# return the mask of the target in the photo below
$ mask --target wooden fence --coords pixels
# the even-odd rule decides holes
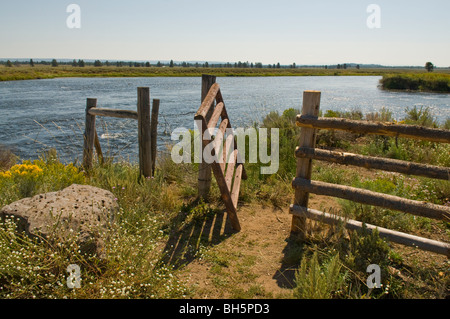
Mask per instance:
[[[231,122],[226,110],[224,101],[221,93],[219,84],[215,83],[215,77],[204,75],[202,78],[202,103],[194,118],[197,123],[200,124],[199,128],[202,140],[202,154],[205,147],[212,142],[210,139],[205,138],[205,132],[209,129],[217,128],[222,134],[217,134],[214,140],[214,147],[212,150],[214,160],[212,164],[206,163],[202,155],[202,162],[199,167],[199,197],[205,197],[208,195],[211,183],[211,169],[214,174],[232,226],[237,232],[241,229],[237,215],[237,206],[240,188],[242,179],[247,180],[247,175],[239,154],[236,143],[234,141],[234,136],[229,129],[232,129]],[[221,150],[218,155],[214,150]],[[233,149],[230,145],[234,145]]]
[[[305,237],[307,218],[331,224],[343,223],[346,228],[356,230],[365,227],[370,231],[378,229],[380,236],[397,243],[415,247],[450,257],[450,244],[411,235],[359,222],[308,208],[309,193],[336,197],[364,204],[377,206],[438,220],[450,221],[450,207],[406,199],[399,197],[356,188],[311,180],[312,160],[318,160],[394,172],[423,176],[435,179],[450,181],[450,168],[420,164],[403,161],[365,156],[354,154],[315,149],[316,135],[317,129],[326,129],[343,130],[355,133],[371,134],[410,138],[435,142],[450,143],[450,131],[410,125],[402,125],[332,118],[319,118],[321,91],[304,91],[302,114],[297,116],[297,126],[302,127],[300,144],[295,153],[298,159],[296,177],[291,184],[295,190],[295,203],[290,207],[290,211],[293,216],[291,231]]]
[[[152,177],[155,169],[157,146],[156,140],[157,138],[157,128],[159,108],[160,101],[156,99],[153,100],[152,114],[150,112],[150,91],[148,87],[138,87],[138,94],[137,111],[109,109],[97,108],[97,99],[87,98],[86,117],[84,139],[83,166],[87,170],[92,168],[93,163],[94,147],[97,152],[100,161],[103,161],[103,156],[95,125],[96,116],[113,117],[117,118],[137,120],[138,125],[139,160],[140,172],[141,176],[148,177]]]

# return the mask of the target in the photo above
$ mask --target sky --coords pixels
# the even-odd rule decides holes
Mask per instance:
[[[236,62],[241,61],[305,65],[319,65],[345,63],[421,66],[430,61],[438,67],[450,67],[450,1],[446,0],[366,0],[317,0],[313,1],[293,0],[146,0],[38,0],[2,0],[0,11],[0,58],[34,58],[79,59],[163,61],[169,60],[182,61]],[[69,28],[66,21],[73,12],[66,12],[69,4],[76,4],[80,7],[79,16],[80,28]],[[377,4],[381,14],[367,10],[370,4]],[[379,23],[379,28],[370,28],[367,21]]]

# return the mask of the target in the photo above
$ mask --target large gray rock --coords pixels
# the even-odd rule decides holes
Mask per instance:
[[[2,208],[0,212],[0,218],[14,217],[19,231],[23,231],[30,236],[44,237],[53,240],[63,241],[76,235],[82,254],[95,254],[102,258],[104,245],[101,234],[107,230],[119,208],[117,201],[111,192],[91,186],[75,184],[61,191],[38,195],[20,200]]]

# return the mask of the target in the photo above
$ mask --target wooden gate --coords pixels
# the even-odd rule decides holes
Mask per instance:
[[[205,196],[208,191],[208,186],[204,187],[203,185],[209,182],[205,177],[209,168],[211,168],[216,180],[232,226],[237,231],[241,230],[240,224],[237,215],[237,206],[240,188],[242,179],[247,180],[246,172],[238,151],[232,132],[232,127],[224,103],[219,84],[212,83],[208,92],[194,118],[200,131],[203,149],[208,146],[209,143],[213,143],[212,154],[211,154],[214,159],[212,163],[208,165],[203,158],[199,174],[199,188],[201,191],[200,196]],[[213,141],[208,137],[209,133],[208,130],[217,129],[218,124],[218,133]]]

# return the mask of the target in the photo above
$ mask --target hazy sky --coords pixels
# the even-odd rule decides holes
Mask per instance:
[[[439,66],[450,66],[450,0],[429,0],[425,1],[409,0],[344,0],[340,1],[264,0],[145,0],[71,0],[67,1],[55,0],[9,0],[1,2],[0,15],[0,58],[36,58],[124,60],[169,60],[184,61],[197,60],[234,62],[241,61],[290,64],[294,62],[298,64],[374,63],[389,65],[424,65],[428,60]],[[70,14],[65,10],[71,3],[78,4],[81,9],[81,29],[71,29],[67,27],[66,21]],[[381,9],[381,28],[370,28],[366,25],[369,14],[366,8],[371,4],[377,4]]]

